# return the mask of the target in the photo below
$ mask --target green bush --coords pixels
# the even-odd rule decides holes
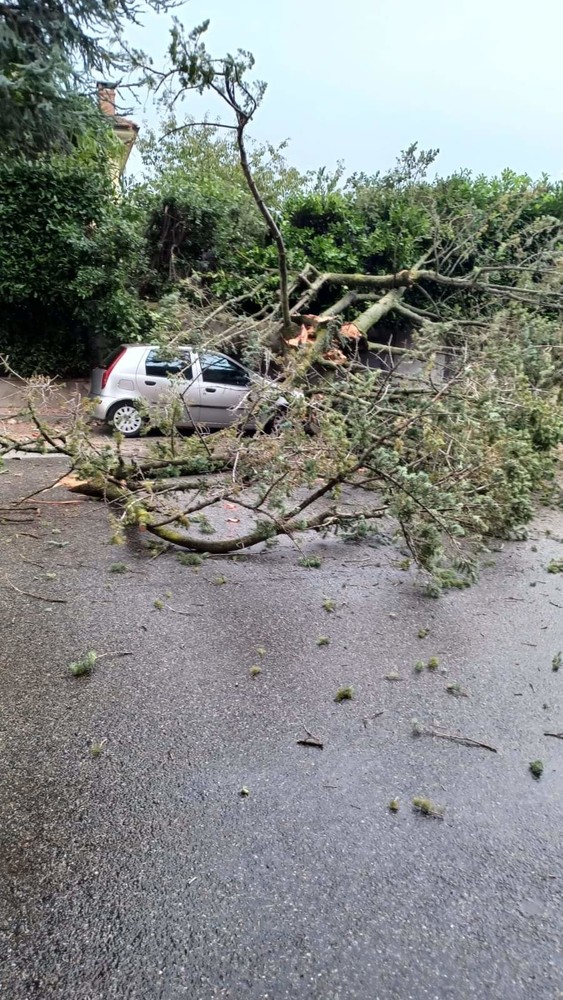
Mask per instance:
[[[70,155],[45,157],[32,161],[21,158],[0,160],[0,353],[10,356],[11,365],[23,376],[39,373],[67,376],[83,374],[94,360],[118,342],[142,339],[149,325],[148,314],[136,295],[135,282],[143,252],[137,225],[126,201],[119,198],[107,168],[99,163],[99,153],[91,155],[81,149]]]

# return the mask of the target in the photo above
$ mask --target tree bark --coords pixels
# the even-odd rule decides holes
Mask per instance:
[[[239,123],[236,134],[241,167],[247,183],[254,200],[266,223],[277,247],[280,283],[280,296],[284,333],[289,336],[293,328],[289,305],[289,287],[286,249],[281,231],[278,226],[264,201],[254,180],[248,160],[244,139],[244,124]]]
[[[353,320],[355,326],[366,336],[371,328],[398,305],[403,290],[397,289],[389,292]]]
[[[404,269],[393,274],[378,275],[360,274],[348,274],[336,272],[327,272],[321,275],[304,295],[302,301],[307,300],[307,305],[314,298],[310,293],[315,293],[326,283],[342,284],[353,288],[400,289],[410,288],[420,284],[432,283],[455,289],[481,292],[501,298],[505,298],[525,302],[534,302],[543,296],[560,305],[563,301],[563,296],[561,292],[545,289],[541,287],[533,288],[516,287],[478,280],[482,269],[465,277],[457,277],[440,274],[436,271],[421,268],[417,265],[411,269]],[[532,263],[528,269],[532,274],[535,269]]]

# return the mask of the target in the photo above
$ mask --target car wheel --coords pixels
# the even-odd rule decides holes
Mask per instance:
[[[118,404],[109,411],[107,419],[108,424],[125,437],[130,438],[139,436],[143,422],[143,418],[136,405],[130,401],[126,401]]]

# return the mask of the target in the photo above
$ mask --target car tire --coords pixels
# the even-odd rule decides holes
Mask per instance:
[[[143,425],[143,418],[136,403],[130,400],[124,400],[114,405],[108,412],[106,419],[106,423],[113,429],[119,432],[126,438],[134,438],[139,436]]]

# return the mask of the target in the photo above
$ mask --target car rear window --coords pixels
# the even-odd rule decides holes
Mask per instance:
[[[116,348],[104,359],[103,364],[103,368],[109,368],[124,350],[124,346],[120,344],[120,346]]]

